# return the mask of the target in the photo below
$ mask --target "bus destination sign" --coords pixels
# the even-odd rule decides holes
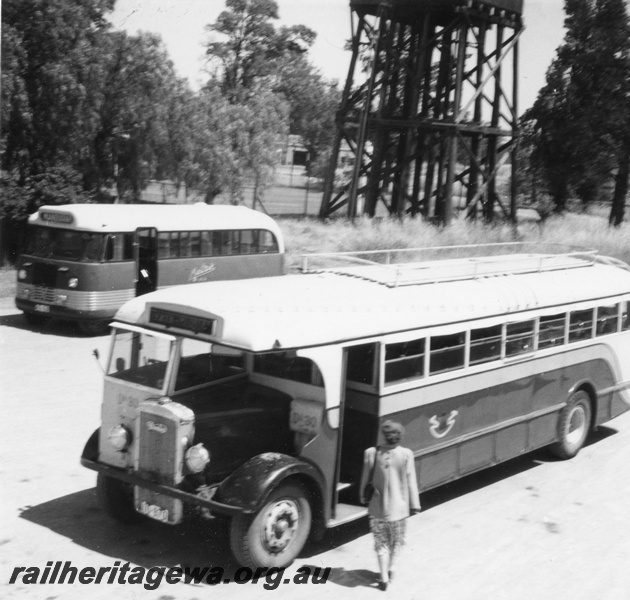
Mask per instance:
[[[42,221],[53,223],[66,224],[73,224],[73,217],[71,214],[45,211],[41,211],[40,214]]]
[[[208,335],[213,334],[215,320],[183,314],[157,308],[151,308],[149,321],[154,324],[161,325],[168,328],[174,328],[186,330],[196,333],[202,333]]]

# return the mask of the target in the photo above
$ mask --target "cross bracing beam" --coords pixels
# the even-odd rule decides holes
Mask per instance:
[[[323,218],[343,209],[348,216],[387,214],[419,214],[447,223],[453,216],[453,196],[466,193],[466,214],[492,218],[495,204],[504,207],[513,219],[515,212],[515,186],[506,184],[506,165],[516,165],[518,133],[518,46],[521,30],[522,0],[482,2],[475,0],[407,0],[382,2],[351,0],[353,15],[352,59],[337,119],[338,131],[320,213]],[[336,182],[334,176],[341,152],[354,160],[350,181]]]

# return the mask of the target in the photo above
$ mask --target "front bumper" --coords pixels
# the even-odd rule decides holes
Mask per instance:
[[[215,514],[230,516],[251,512],[241,507],[225,504],[209,499],[175,488],[143,479],[132,473],[82,457],[81,460],[81,465],[87,468],[127,483],[147,489],[156,493],[175,498],[180,500],[187,504],[205,508]]]
[[[111,309],[95,310],[83,311],[59,304],[49,304],[16,297],[15,300],[16,307],[23,312],[31,313],[45,317],[77,321],[82,320],[96,321],[109,320],[111,321],[116,311]],[[47,307],[45,311],[41,310],[43,306]]]

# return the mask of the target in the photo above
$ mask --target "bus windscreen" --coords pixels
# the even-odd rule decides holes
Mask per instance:
[[[102,258],[104,235],[100,234],[46,227],[33,227],[30,232],[27,245],[27,253],[33,256],[75,261],[99,262]]]

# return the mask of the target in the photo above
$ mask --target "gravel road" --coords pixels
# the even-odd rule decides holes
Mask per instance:
[[[127,528],[109,519],[98,506],[95,494],[95,474],[78,465],[82,448],[90,433],[98,426],[102,388],[100,368],[91,352],[95,347],[105,356],[108,337],[84,338],[62,323],[52,323],[39,333],[30,329],[10,299],[0,300],[0,391],[3,413],[0,432],[1,477],[0,506],[2,510],[0,596],[4,598],[69,599],[97,598],[191,600],[219,595],[231,598],[254,598],[267,592],[275,597],[342,598],[383,597],[374,586],[376,562],[365,520],[329,533],[322,542],[308,547],[298,561],[285,572],[289,582],[271,590],[254,583],[235,584],[236,567],[227,548],[226,532],[220,525],[191,523],[175,529],[149,522]],[[395,581],[386,594],[403,599],[434,600],[630,600],[630,412],[600,428],[577,457],[567,462],[553,460],[543,450],[422,495],[423,512],[409,521],[407,548],[398,560]],[[10,585],[11,575],[17,567],[45,567],[47,562],[69,561],[79,569],[129,563],[130,567],[221,566],[232,583],[215,586],[164,582],[153,591],[137,584],[29,584],[19,579]],[[298,585],[291,579],[303,567],[332,567],[326,585]]]

